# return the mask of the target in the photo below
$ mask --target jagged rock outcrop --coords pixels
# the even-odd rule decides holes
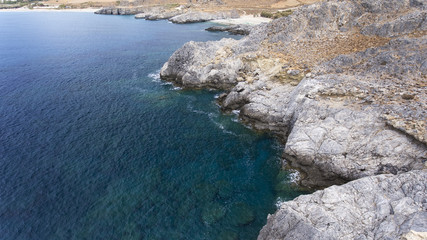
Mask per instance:
[[[206,31],[219,32],[228,32],[232,34],[241,35],[249,35],[250,31],[252,30],[253,26],[247,25],[227,25],[225,26],[213,26],[206,29]]]
[[[427,170],[423,171],[414,171],[398,175],[380,175],[356,180],[341,186],[334,186],[310,195],[303,195],[290,202],[283,203],[277,212],[273,215],[268,217],[267,223],[261,231],[258,240],[266,239],[270,240],[279,239],[307,240],[312,239],[391,239],[401,240],[401,236],[407,236],[416,234],[420,236],[427,231]]]
[[[147,7],[140,13],[135,15],[135,18],[138,19],[155,20],[159,20],[168,19],[178,15],[180,15],[188,11],[189,6],[188,6],[180,5],[182,6],[171,8],[172,7],[162,6]]]
[[[223,19],[232,18],[238,18],[239,16],[238,12],[234,10],[233,11],[215,12],[199,12],[201,11],[193,12],[193,11],[182,14],[169,19],[171,22],[176,23],[182,24],[183,23],[188,23],[203,22],[207,21]]]
[[[225,89],[229,92],[219,100],[224,110],[240,110],[240,118],[257,129],[273,131],[283,138],[286,163],[306,173],[302,184],[308,186],[326,186],[380,173],[399,173],[422,168],[427,160],[427,123],[427,68],[426,1],[406,0],[376,0],[334,1],[330,0],[299,8],[291,15],[254,28],[249,36],[239,41],[224,39],[218,42],[198,43],[190,42],[174,53],[161,72],[162,78],[187,87],[207,87]]]
[[[145,11],[146,9],[147,8],[139,7],[133,7],[129,8],[123,7],[106,7],[108,8],[103,8],[95,12],[95,14],[112,15],[134,15]]]
[[[161,10],[159,11],[145,11],[144,13],[140,13],[134,16],[137,19],[156,20],[161,20],[168,19],[181,14],[184,12],[180,10],[176,10],[170,11]]]
[[[161,78],[172,81],[179,85],[187,87],[200,88],[200,87],[225,88],[234,86],[235,82],[234,80],[237,76],[237,69],[241,68],[242,62],[237,60],[232,62],[222,63],[222,57],[232,53],[223,46],[233,45],[238,41],[231,39],[224,39],[220,41],[200,42],[188,42],[171,56],[169,60],[163,67],[161,71]],[[228,78],[232,81],[227,81]]]

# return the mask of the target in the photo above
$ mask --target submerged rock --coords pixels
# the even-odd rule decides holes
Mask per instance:
[[[312,194],[300,196],[293,201],[284,203],[276,213],[268,217],[267,223],[260,232],[258,240],[267,239],[361,239],[400,239],[401,235],[406,235],[412,231],[419,232],[427,232],[427,170],[422,171],[415,171],[398,175],[383,175],[363,178],[341,186],[334,186]]]
[[[236,226],[243,226],[249,224],[255,220],[255,215],[253,211],[247,204],[243,203],[237,203],[232,206],[230,211],[231,223]]]
[[[217,238],[217,240],[238,240],[239,238],[238,234],[236,232],[228,230],[229,231],[224,231],[220,232],[220,233]]]
[[[203,208],[202,215],[202,219],[205,224],[208,225],[215,223],[224,217],[226,212],[224,207],[217,203],[210,203]]]

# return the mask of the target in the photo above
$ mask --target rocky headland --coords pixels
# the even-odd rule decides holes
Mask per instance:
[[[298,8],[290,15],[253,28],[248,36],[239,41],[230,39],[204,43],[190,42],[174,53],[161,70],[161,78],[187,88],[212,88],[225,90],[218,100],[225,111],[239,110],[241,119],[256,129],[270,131],[276,134],[284,144],[284,165],[299,170],[302,174],[301,185],[311,187],[328,187],[335,184],[348,184],[338,187],[332,187],[308,196],[304,196],[283,205],[277,213],[269,218],[267,226],[261,232],[260,239],[378,239],[386,238],[397,239],[411,231],[427,232],[426,210],[427,108],[427,7],[426,1],[408,0],[362,0],[346,1],[330,0]],[[345,198],[340,204],[330,204],[334,196],[338,199]],[[391,206],[385,210],[377,206],[381,201]],[[332,194],[328,201],[320,201],[324,193]],[[390,187],[404,190],[399,194]],[[351,209],[357,209],[358,213],[353,213]]]
[[[111,7],[103,8],[95,12],[95,14],[114,15],[135,15],[135,19],[158,20],[162,20],[167,19],[174,23],[180,24],[189,23],[204,22],[213,20],[230,19],[240,18],[239,12],[235,10],[219,11],[203,11],[195,9],[192,9],[190,5],[181,5],[177,7],[160,6],[146,7]]]

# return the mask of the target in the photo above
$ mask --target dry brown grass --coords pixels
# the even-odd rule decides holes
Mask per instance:
[[[310,67],[331,59],[339,55],[362,51],[372,47],[382,46],[389,42],[390,38],[363,35],[357,32],[350,33],[337,35],[331,38],[320,38],[308,40],[300,39],[290,42],[285,46],[280,43],[276,43],[272,44],[267,42],[263,44],[264,51],[268,52],[268,55],[281,58],[290,63],[299,66]]]
[[[320,0],[285,0],[281,1],[273,0],[222,0],[226,5],[217,5],[213,4],[201,5],[195,7],[205,10],[221,10],[238,9],[247,14],[258,14],[262,11],[267,10],[273,10],[290,8],[319,1]],[[91,6],[91,7],[114,6],[118,5],[118,1],[112,0],[95,0],[91,1],[85,0],[48,0],[46,3],[49,5],[63,5],[79,7],[86,7]],[[185,4],[189,1],[171,0],[145,0],[143,5],[149,6],[158,5]],[[134,1],[129,1],[130,5],[141,5]]]

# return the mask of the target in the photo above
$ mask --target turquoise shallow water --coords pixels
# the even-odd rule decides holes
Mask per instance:
[[[254,239],[265,222],[267,214],[274,212],[278,197],[289,199],[301,194],[289,187],[290,175],[286,172],[279,172],[279,146],[270,136],[254,133],[237,122],[236,116],[221,114],[213,99],[218,92],[180,90],[159,80],[156,73],[172,53],[184,43],[191,40],[201,41],[216,40],[228,35],[221,33],[210,33],[202,30],[210,24],[173,25],[165,21],[150,22],[142,20],[138,21],[129,16],[103,16],[86,13],[0,13],[0,239]]]

